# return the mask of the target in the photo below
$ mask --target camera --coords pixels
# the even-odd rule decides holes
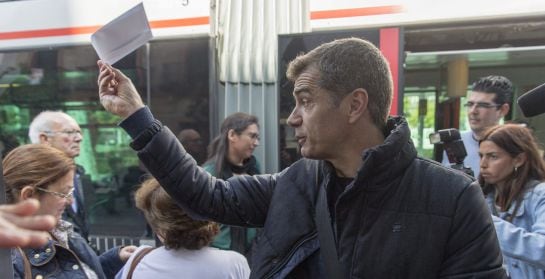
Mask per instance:
[[[467,152],[458,130],[454,128],[450,128],[436,131],[436,132],[429,135],[430,141],[433,145],[442,144],[445,151],[448,157],[450,164],[451,168],[462,171],[470,176],[474,176],[473,171],[468,167],[464,166],[463,162],[465,157],[467,156]]]

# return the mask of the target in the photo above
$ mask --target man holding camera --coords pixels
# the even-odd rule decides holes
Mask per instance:
[[[467,109],[468,117],[468,121],[471,129],[461,133],[461,138],[464,144],[467,154],[464,160],[464,165],[469,167],[473,172],[476,179],[480,173],[479,142],[480,138],[487,129],[498,124],[503,117],[509,112],[511,100],[514,92],[512,82],[505,77],[501,76],[487,76],[479,79],[472,85],[472,89],[467,101],[464,105]],[[448,157],[444,151],[443,155],[442,164],[446,166],[450,166]]]

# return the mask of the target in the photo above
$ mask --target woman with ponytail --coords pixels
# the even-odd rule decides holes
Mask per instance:
[[[235,175],[251,175],[260,174],[260,168],[256,159],[253,155],[254,150],[259,144],[259,128],[258,119],[256,116],[240,112],[237,112],[228,116],[222,123],[220,130],[220,134],[211,142],[208,148],[208,159],[202,167],[208,172],[214,176],[226,180]],[[218,248],[226,250],[232,250],[244,254],[247,258],[251,258],[251,248],[257,233],[256,228],[245,228],[225,225],[221,225],[220,230],[220,234],[216,237],[211,245]]]

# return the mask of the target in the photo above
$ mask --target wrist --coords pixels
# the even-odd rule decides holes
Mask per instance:
[[[130,136],[133,140],[137,137],[150,126],[154,123],[154,118],[151,112],[148,107],[144,106],[139,109],[135,111],[131,114],[125,119],[119,123],[119,126],[125,130]]]

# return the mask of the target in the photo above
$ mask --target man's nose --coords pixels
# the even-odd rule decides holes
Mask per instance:
[[[294,127],[300,126],[302,121],[302,119],[298,113],[297,108],[294,108],[289,116],[287,120],[288,125]]]
[[[74,139],[74,141],[79,142],[81,142],[83,139],[83,137],[81,133],[76,133]]]

